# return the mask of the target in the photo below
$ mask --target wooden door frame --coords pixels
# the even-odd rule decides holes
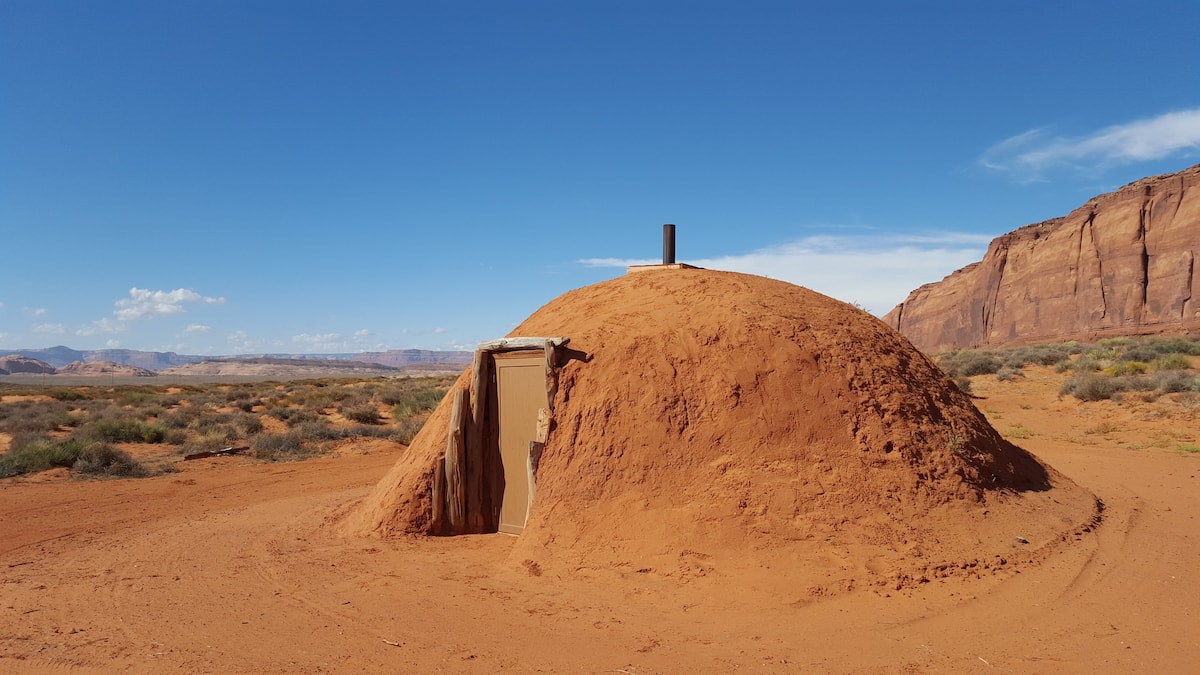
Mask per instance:
[[[431,490],[431,534],[445,535],[497,532],[499,524],[499,511],[503,496],[503,469],[500,465],[498,441],[498,404],[495,393],[496,370],[494,360],[498,354],[517,351],[536,352],[539,348],[545,356],[546,394],[545,420],[539,419],[537,443],[539,450],[545,443],[558,384],[558,349],[569,342],[569,337],[511,337],[481,343],[475,353],[469,387],[457,387],[447,395],[453,397],[445,453],[434,463]],[[535,475],[536,467],[530,466],[530,502],[536,490]]]

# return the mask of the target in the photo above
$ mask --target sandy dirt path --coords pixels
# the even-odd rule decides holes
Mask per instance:
[[[1172,448],[1196,434],[1196,421],[1185,408],[1086,404],[1056,398],[1059,376],[1039,370],[1015,385],[977,379],[977,404],[1000,430],[1016,430],[1022,444],[1104,501],[1104,520],[1095,530],[1049,548],[1045,560],[1008,575],[960,575],[891,594],[862,588],[824,598],[774,585],[769,571],[725,570],[719,562],[691,561],[705,573],[666,578],[632,569],[591,570],[572,576],[553,576],[510,555],[514,539],[500,535],[389,542],[340,538],[334,516],[367,492],[397,458],[395,445],[292,464],[257,464],[238,456],[186,463],[178,473],[142,480],[88,481],[45,479],[0,482],[0,672],[194,672],[229,673],[420,672],[607,673],[762,672],[944,673],[1194,672],[1200,660],[1200,544],[1196,516],[1200,509],[1200,457]]]

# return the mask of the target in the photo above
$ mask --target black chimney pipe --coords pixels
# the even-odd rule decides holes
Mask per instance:
[[[663,224],[663,265],[675,263],[675,224]]]

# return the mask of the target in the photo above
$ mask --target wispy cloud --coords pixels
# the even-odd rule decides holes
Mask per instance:
[[[341,334],[335,333],[329,333],[325,334],[300,334],[292,337],[293,344],[297,345],[303,350],[320,352],[341,351],[348,349],[345,339]]]
[[[806,287],[846,302],[857,303],[876,315],[885,313],[904,299],[909,292],[923,284],[938,280],[957,269],[982,258],[990,237],[975,234],[950,232],[913,235],[849,236],[813,236],[747,253],[685,261],[705,268],[748,273],[775,278]],[[578,261],[585,265],[597,267],[621,267],[638,264],[655,264],[658,260],[597,258]]]
[[[116,309],[113,314],[122,321],[127,321],[156,316],[184,313],[183,303],[202,302],[206,304],[220,304],[226,300],[222,297],[205,297],[189,289],[177,289],[169,291],[142,289],[135,287],[130,289],[130,297],[115,301]]]
[[[184,334],[205,334],[211,332],[211,326],[200,324],[190,324],[183,330]]]
[[[48,310],[44,308],[31,308],[27,307],[23,309],[23,313],[28,316],[35,317],[42,317],[48,314]]]
[[[46,334],[64,334],[66,330],[63,324],[36,324],[31,327],[31,331],[35,333]]]
[[[1046,172],[1055,169],[1079,171],[1167,158],[1175,155],[1188,156],[1200,152],[1200,108],[1165,113],[1155,117],[1107,127],[1081,136],[1059,136],[1046,129],[1032,129],[1004,140],[989,148],[978,161],[986,168],[1010,174],[1021,180],[1033,181],[1042,179]]]
[[[236,330],[226,336],[228,353],[241,354],[264,352],[268,350],[258,341],[250,338],[248,332],[241,330]]]
[[[106,318],[102,318],[80,328],[75,331],[75,334],[79,336],[90,336],[106,334],[116,334],[126,331],[126,325],[120,322],[112,321]]]

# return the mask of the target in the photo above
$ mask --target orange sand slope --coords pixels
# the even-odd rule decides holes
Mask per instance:
[[[902,337],[863,311],[794,285],[755,276],[703,270],[663,270],[629,275],[567,293],[546,305],[512,332],[517,336],[568,336],[571,348],[590,357],[568,361],[561,367],[550,436],[537,474],[538,492],[514,555],[543,570],[578,577],[602,577],[616,570],[653,570],[644,574],[685,582],[704,576],[715,566],[729,574],[771,571],[755,588],[767,597],[795,594],[795,603],[864,586],[896,590],[950,575],[1011,574],[1090,528],[1099,515],[1096,498],[999,436],[967,398]],[[449,396],[402,459],[348,519],[348,531],[385,537],[429,532],[431,480],[446,448]],[[1037,542],[1012,551],[1014,536]]]

